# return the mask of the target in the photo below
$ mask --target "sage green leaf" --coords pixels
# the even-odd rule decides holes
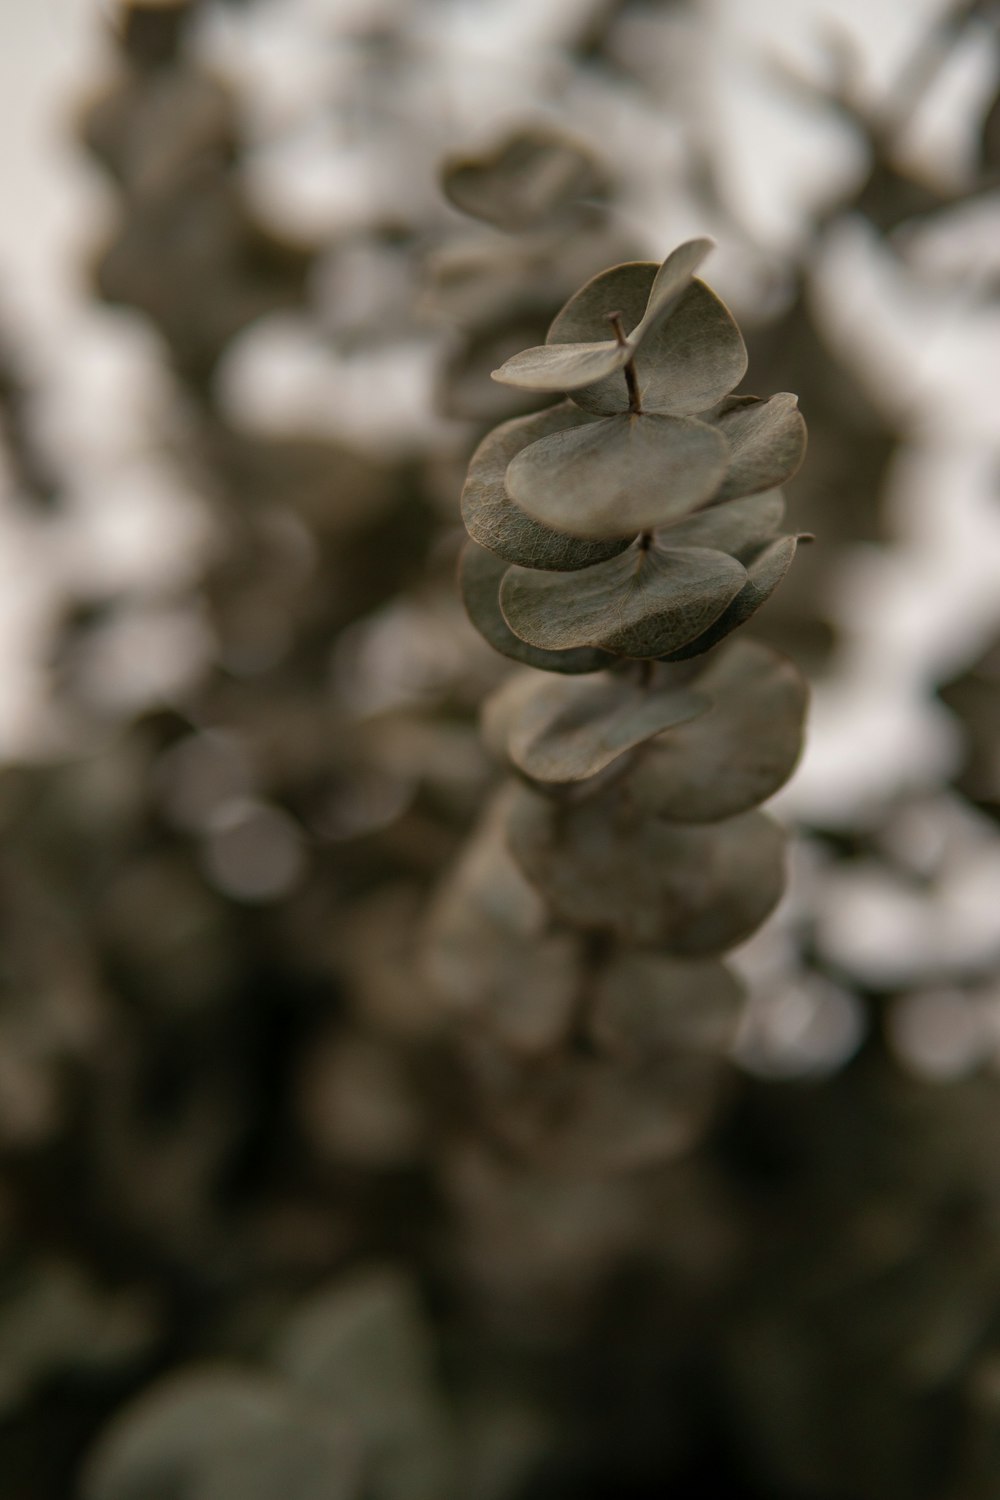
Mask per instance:
[[[797,549],[797,537],[784,535],[764,549],[747,567],[747,582],[733,600],[704,633],[684,646],[664,655],[666,661],[685,660],[701,654],[717,644],[735,629],[745,623],[767,600],[787,573]]]
[[[593,155],[580,143],[555,131],[531,127],[517,130],[480,155],[452,155],[442,165],[442,187],[449,200],[463,212],[509,231],[525,230],[551,219],[574,203],[603,191],[606,185],[605,175]]]
[[[780,393],[765,401],[742,404],[721,413],[716,421],[729,442],[731,450],[730,467],[715,498],[718,502],[737,496],[750,495],[783,483],[793,475],[803,461],[806,445],[806,427],[797,405],[797,397],[789,393]]]
[[[550,651],[594,645],[624,656],[660,657],[700,635],[739,592],[747,578],[742,565],[724,553],[702,549],[678,549],[669,553],[655,544],[645,549],[637,542],[619,556],[573,574],[547,573],[515,567],[509,568],[500,585],[500,609],[513,632],[529,644]]]
[[[664,317],[671,312],[678,301],[691,284],[695,272],[714,246],[714,241],[709,238],[700,238],[683,243],[664,260],[655,276],[643,316],[630,334],[629,342],[634,349]]]
[[[673,1055],[688,1051],[696,1053],[723,1053],[731,1044],[740,1013],[744,989],[732,971],[720,960],[684,960],[638,950],[617,955],[598,977],[595,985],[587,1029],[597,1049],[627,1064],[660,1054]]]
[[[548,392],[573,391],[591,384],[624,367],[631,357],[630,348],[613,340],[604,342],[539,346],[525,350],[506,360],[502,366],[492,372],[492,378],[499,383],[529,390]]]
[[[483,439],[472,458],[461,497],[462,517],[472,539],[507,561],[527,567],[571,571],[614,556],[629,545],[628,539],[594,542],[567,536],[530,518],[506,496],[504,476],[511,459],[527,445],[550,433],[583,425],[593,420],[568,400],[545,411],[514,419],[494,429]]]
[[[514,857],[560,918],[582,928],[610,932],[624,942],[663,948],[677,954],[698,957],[725,951],[751,934],[777,904],[784,882],[784,832],[760,811],[708,825],[673,823],[641,816],[626,802],[624,783],[578,803],[560,806],[524,786],[512,797],[507,825],[508,844]]]
[[[714,493],[725,471],[729,453],[719,430],[692,418],[623,414],[550,434],[519,451],[506,470],[506,486],[509,497],[536,521],[572,535],[591,538],[621,538],[678,520]]]
[[[697,719],[675,727],[646,743],[622,787],[622,795],[641,817],[659,816],[681,821],[706,822],[732,817],[760,804],[783,785],[794,769],[800,755],[808,692],[804,678],[789,660],[760,642],[740,640],[728,644],[696,680],[696,693],[710,697],[713,707]]]
[[[492,726],[500,722],[508,727],[503,737],[506,755],[519,770],[536,781],[561,785],[591,778],[625,753],[669,727],[687,722],[707,710],[710,699],[672,683],[646,687],[620,673],[555,682],[526,673],[513,675],[486,703],[483,713],[486,742],[497,743]]]
[[[609,331],[609,314],[620,313],[623,331],[628,334],[639,324],[645,312],[651,290],[660,269],[655,262],[629,262],[608,269],[591,278],[565,305],[551,324],[546,339],[549,345],[589,343],[607,338]],[[574,393],[574,402],[589,412],[607,415],[629,411],[629,397],[624,375],[614,375]]]
[[[785,508],[784,499],[780,491],[774,490],[719,504],[714,503],[657,534],[657,542],[665,551],[676,547],[703,547],[726,552],[735,557],[746,566],[775,536],[783,518]]]
[[[573,674],[597,671],[612,664],[614,658],[604,651],[587,648],[582,650],[540,650],[516,636],[506,623],[498,602],[499,585],[507,569],[507,564],[470,540],[462,551],[459,566],[459,582],[463,601],[471,622],[495,650],[512,660],[549,671]]]
[[[643,412],[687,415],[702,412],[716,404],[738,384],[747,370],[747,351],[732,314],[717,295],[697,279],[643,338],[634,360]]]

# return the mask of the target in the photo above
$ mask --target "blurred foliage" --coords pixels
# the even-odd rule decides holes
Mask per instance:
[[[649,257],[642,196],[659,184],[678,204],[675,243],[695,224],[751,250],[758,271],[743,318],[755,391],[797,391],[810,426],[810,459],[787,487],[796,525],[818,536],[751,627],[820,682],[835,670],[852,623],[834,584],[859,548],[893,556],[900,522],[886,495],[914,429],[903,405],[862,379],[822,303],[817,266],[838,230],[865,222],[899,287],[921,280],[913,238],[991,200],[998,169],[996,82],[983,103],[967,178],[943,183],[899,146],[912,113],[961,44],[996,50],[996,6],[956,4],[929,31],[893,97],[871,98],[842,50],[833,83],[784,79],[804,112],[829,112],[854,133],[860,162],[786,252],[751,245],[683,76],[706,16],[696,4],[579,3],[547,18],[555,64],[533,81],[541,106],[473,140],[455,139],[419,98],[433,43],[404,5],[353,21],[323,108],[368,195],[334,225],[286,224],[254,187],[271,123],[210,59],[210,26],[248,27],[257,5],[127,3],[115,17],[111,73],[80,118],[81,140],[105,172],[117,204],[91,268],[94,295],[151,333],[167,394],[153,445],[180,492],[197,498],[207,537],[196,571],[145,598],[113,586],[68,597],[50,668],[69,750],[4,769],[0,784],[0,1489],[14,1500],[273,1500],[624,1500],[708,1491],[738,1500],[989,1500],[1000,1486],[997,990],[996,673],[986,636],[936,675],[960,748],[948,775],[798,831],[789,900],[746,961],[747,996],[715,962],[673,960],[679,1004],[666,1046],[642,1000],[659,977],[631,957],[610,970],[594,1011],[599,1043],[631,1055],[639,1084],[608,1080],[580,1035],[565,1075],[556,1067],[582,971],[605,960],[547,922],[534,889],[479,818],[497,783],[476,715],[508,670],[468,625],[455,587],[462,474],[485,430],[538,404],[487,375],[544,333],[573,290],[610,263]],[[362,358],[365,402],[270,423],[232,397],[263,328],[306,330],[318,371]],[[0,366],[4,466],[25,505],[67,513],[74,479],[33,418],[31,382],[4,344]],[[155,677],[156,619],[176,608],[200,642],[177,685],[129,698],[136,660]],[[389,371],[426,350],[436,400],[394,441]],[[454,212],[495,168],[505,175],[504,228],[471,224]],[[521,758],[502,709],[493,697],[486,739]],[[615,111],[649,132],[648,152],[622,152]],[[975,283],[975,310],[995,305],[996,284]],[[719,1068],[720,1039],[736,1025],[732,1064]],[[474,585],[497,598],[496,570]]]

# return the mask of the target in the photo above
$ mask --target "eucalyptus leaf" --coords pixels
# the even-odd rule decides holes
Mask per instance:
[[[712,708],[696,720],[673,728],[646,743],[621,792],[639,815],[698,822],[729,818],[758,805],[781,787],[792,773],[799,758],[808,693],[804,678],[790,661],[760,642],[737,640],[725,647],[696,680],[696,691],[712,699]]]
[[[648,689],[632,677],[608,673],[600,676],[551,682],[530,674],[515,674],[484,706],[484,730],[488,742],[491,738],[490,718],[510,726],[504,738],[506,755],[519,770],[536,781],[563,784],[590,778],[637,745],[668,728],[691,720],[707,710],[710,700],[700,694],[672,684]]]
[[[459,210],[506,230],[515,231],[530,228],[550,220],[576,202],[604,191],[607,178],[593,155],[580,142],[552,130],[528,126],[508,134],[494,148],[479,155],[454,155],[446,159],[442,168],[442,186],[447,197]]]
[[[741,381],[747,369],[747,352],[737,325],[723,301],[702,282],[697,279],[643,339],[634,360],[643,411],[687,415],[703,412],[716,404]]]
[[[574,391],[597,381],[624,367],[632,355],[629,347],[613,341],[558,345],[543,345],[525,350],[511,357],[499,369],[492,371],[492,378],[499,383],[524,389],[545,392]]]
[[[716,243],[708,237],[685,242],[671,253],[660,266],[654,279],[643,316],[631,332],[629,342],[635,348],[663,318],[672,311],[678,301],[691,285],[694,274]]]
[[[724,1053],[732,1042],[743,998],[743,987],[731,970],[720,960],[684,960],[641,951],[620,952],[597,978],[587,1028],[590,1038],[600,1051],[627,1063],[660,1054],[673,1055],[684,1051]]]
[[[747,567],[747,582],[729,605],[703,634],[683,647],[664,655],[664,660],[671,661],[685,660],[703,653],[716,645],[735,629],[745,623],[767,600],[787,573],[797,549],[797,537],[785,536],[777,539],[763,550]]]
[[[568,571],[592,565],[625,550],[630,540],[586,541],[563,534],[530,518],[507,497],[504,480],[507,468],[513,457],[531,443],[554,432],[586,425],[593,420],[568,400],[546,410],[506,422],[486,435],[473,455],[461,497],[462,517],[472,539],[507,561],[527,567]]]
[[[608,338],[609,314],[620,313],[623,331],[628,334],[641,322],[660,267],[654,262],[628,262],[608,269],[591,278],[565,305],[551,324],[546,339],[549,345],[588,343]],[[587,411],[605,415],[626,412],[630,404],[624,375],[612,375],[574,394],[574,401]]]
[[[713,495],[725,473],[729,451],[719,430],[692,418],[623,414],[550,434],[522,449],[512,460],[506,472],[506,490],[511,499],[536,521],[574,536],[593,538],[620,538],[676,521]]]
[[[638,541],[619,556],[574,574],[544,573],[512,566],[500,584],[500,609],[513,632],[529,644],[551,652],[590,645],[623,655],[643,658],[662,656],[700,635],[742,589],[747,578],[744,567],[726,554],[706,549],[679,549],[667,552],[654,543],[646,549]]]
[[[746,566],[774,539],[784,515],[785,505],[781,491],[775,490],[719,504],[712,504],[657,534],[657,543],[666,550],[676,547],[700,547],[723,551],[735,557]]]
[[[560,918],[576,926],[611,933],[625,943],[659,947],[681,955],[704,957],[727,950],[751,934],[777,904],[784,883],[784,836],[780,826],[758,811],[707,825],[684,824],[640,817],[626,799],[626,786],[619,785],[574,805],[557,805],[525,787],[518,787],[508,815],[507,835],[512,854]]]
[[[463,549],[459,565],[459,584],[466,610],[473,625],[495,650],[515,661],[549,671],[573,674],[597,671],[612,664],[614,658],[604,651],[589,648],[573,650],[540,650],[516,636],[507,624],[499,606],[498,595],[500,583],[507,569],[507,564],[470,540]]]
[[[801,465],[806,449],[806,428],[794,395],[781,392],[765,401],[741,404],[719,414],[717,423],[729,442],[731,450],[730,467],[715,498],[719,500],[754,494],[785,482]]]

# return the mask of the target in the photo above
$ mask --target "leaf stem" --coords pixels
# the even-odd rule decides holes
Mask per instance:
[[[640,414],[642,410],[640,395],[634,361],[631,357],[624,367],[624,371],[629,398],[629,411],[634,414]],[[616,339],[620,347],[627,347],[627,339],[622,326],[622,314],[619,310],[607,315],[615,334]]]

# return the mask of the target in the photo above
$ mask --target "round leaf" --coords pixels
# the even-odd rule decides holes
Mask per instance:
[[[499,586],[508,565],[470,540],[462,551],[459,566],[459,581],[462,597],[471,622],[495,650],[515,661],[545,670],[571,674],[597,671],[612,664],[613,660],[606,652],[588,648],[581,650],[540,650],[515,636],[505,621],[498,602]]]
[[[507,727],[503,737],[505,753],[516,767],[536,781],[562,785],[593,777],[622,755],[667,728],[689,721],[707,709],[710,701],[698,693],[668,682],[648,688],[619,673],[555,682],[527,674],[516,674],[494,694],[484,707],[484,729],[488,743],[502,737],[492,732],[497,721]]]
[[[808,693],[804,679],[792,663],[762,643],[740,640],[728,645],[697,679],[696,690],[712,699],[712,708],[697,719],[674,728],[647,743],[622,786],[622,794],[639,815],[698,822],[729,818],[758,805],[785,784],[799,758]]]
[[[620,312],[623,331],[628,333],[639,324],[645,312],[652,287],[660,269],[655,262],[628,262],[608,269],[591,278],[566,304],[551,324],[546,339],[549,345],[588,343],[608,338],[610,313]],[[624,375],[612,375],[574,394],[574,402],[589,412],[608,415],[628,411],[630,401]]]
[[[677,302],[690,285],[695,272],[714,246],[714,241],[708,238],[700,238],[685,242],[669,255],[660,266],[654,279],[643,316],[630,335],[629,343],[635,348],[659,322],[672,311]]]
[[[804,458],[806,443],[805,424],[797,406],[797,396],[782,392],[765,401],[739,405],[718,415],[717,424],[728,440],[731,450],[730,466],[715,500],[726,500],[736,496],[750,495],[783,483],[795,473]]]
[[[758,811],[711,825],[679,824],[640,816],[627,804],[625,786],[621,785],[574,805],[560,806],[521,786],[511,803],[507,826],[508,843],[515,858],[561,919],[584,928],[610,932],[624,942],[659,947],[690,957],[720,953],[750,935],[776,905],[784,883],[784,834],[778,825]]]
[[[714,493],[726,469],[728,451],[720,430],[691,418],[624,414],[553,433],[522,449],[511,462],[506,473],[506,493],[528,514],[541,523],[576,536],[595,538],[621,538],[678,520]]]
[[[701,634],[742,589],[747,575],[741,564],[726,554],[705,549],[679,549],[668,553],[655,544],[645,549],[637,542],[621,555],[574,574],[546,573],[514,567],[507,571],[500,586],[500,609],[513,632],[529,644],[552,652],[580,646],[598,646],[621,655],[641,657],[662,656]]]
[[[598,976],[588,1026],[590,1037],[600,1051],[627,1062],[661,1054],[674,1055],[682,1051],[722,1053],[730,1046],[739,1016],[744,989],[732,971],[720,960],[684,960],[641,951],[623,952]]]
[[[701,547],[727,552],[746,565],[773,539],[784,516],[784,500],[780,490],[729,501],[719,506],[715,503],[658,534],[657,541],[665,550],[675,547]]]
[[[531,227],[554,217],[573,203],[602,191],[605,185],[602,170],[586,148],[569,137],[539,128],[524,128],[510,134],[491,151],[475,156],[453,156],[446,159],[442,168],[442,186],[447,197],[461,211],[512,232]]]
[[[701,654],[717,644],[735,629],[745,623],[767,600],[787,573],[797,549],[797,537],[785,536],[779,538],[762,551],[747,568],[748,581],[728,606],[704,633],[684,646],[670,653],[664,653],[664,659],[670,661],[684,660]]]
[[[566,536],[530,518],[506,496],[504,480],[507,467],[514,456],[531,443],[554,432],[583,425],[593,420],[568,400],[545,411],[514,419],[496,428],[483,439],[472,458],[461,497],[462,517],[472,539],[507,561],[527,567],[571,571],[614,556],[628,545],[627,539],[596,542]]]
[[[591,384],[624,367],[631,356],[630,348],[613,340],[593,343],[569,344],[556,346],[544,345],[525,350],[511,357],[499,369],[492,371],[492,378],[500,383],[524,389],[546,392],[572,391]]]
[[[634,359],[643,412],[685,415],[706,411],[730,392],[744,376],[747,366],[746,348],[738,328],[725,304],[703,283],[696,280],[644,337]]]

